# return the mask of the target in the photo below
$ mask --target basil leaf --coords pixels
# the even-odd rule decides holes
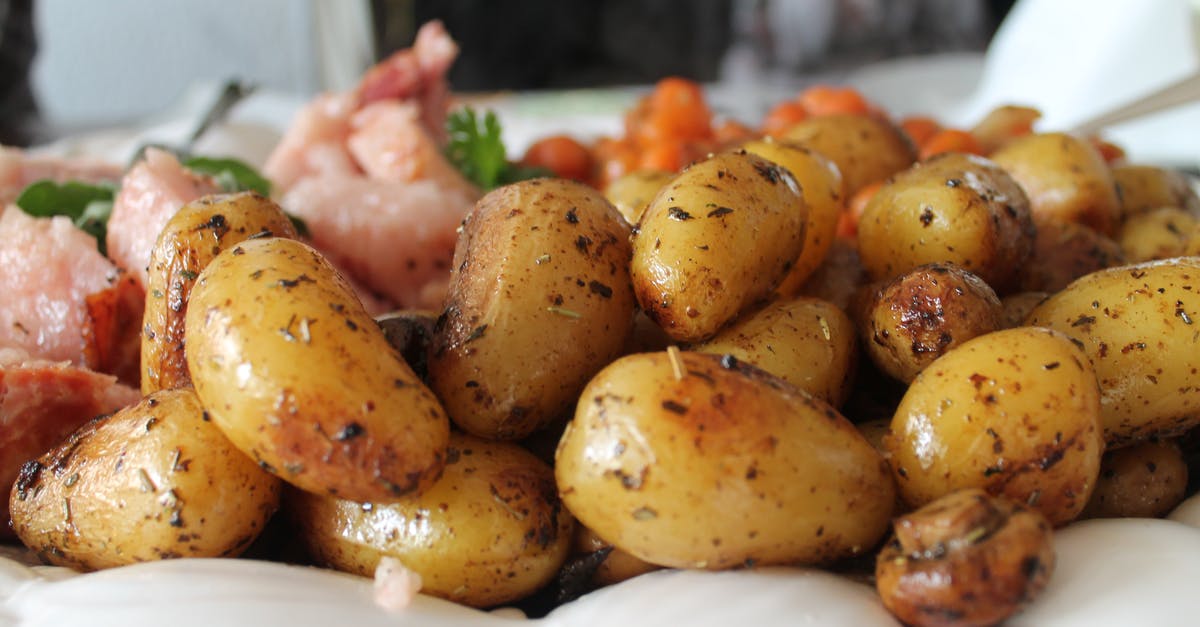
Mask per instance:
[[[185,167],[195,172],[212,176],[220,187],[227,192],[246,191],[253,191],[265,196],[270,196],[271,186],[269,181],[250,166],[236,159],[227,158],[191,157],[181,161]]]
[[[101,254],[106,254],[106,235],[107,223],[111,214],[116,187],[106,184],[91,184],[74,181],[69,181],[61,184],[51,180],[42,180],[27,186],[16,200],[17,206],[31,216],[40,217],[67,216],[78,227],[93,236],[97,241],[97,248]]]

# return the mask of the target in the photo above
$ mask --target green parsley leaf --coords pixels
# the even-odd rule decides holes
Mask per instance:
[[[212,176],[220,187],[226,192],[253,191],[265,196],[270,196],[271,183],[253,168],[245,163],[233,158],[215,158],[196,156],[182,160],[182,165],[195,172]]]
[[[17,206],[31,216],[40,217],[67,216],[78,227],[96,238],[98,249],[102,254],[106,254],[106,232],[107,222],[111,214],[116,187],[106,184],[91,184],[74,181],[69,181],[61,184],[51,180],[40,180],[26,187],[16,200]]]
[[[445,125],[450,139],[444,151],[450,162],[468,179],[485,191],[510,183],[550,175],[549,171],[542,168],[530,168],[508,161],[502,137],[500,124],[493,111],[486,111],[481,119],[473,109],[466,107],[450,114]]]

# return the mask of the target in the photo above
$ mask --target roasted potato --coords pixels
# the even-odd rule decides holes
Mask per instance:
[[[829,405],[760,370],[728,357],[685,352],[640,354],[621,358],[600,372],[587,386],[556,453],[555,477],[565,504],[579,520],[604,540],[646,562],[671,567],[722,569],[757,564],[823,563],[868,551],[882,536],[891,513],[894,489],[887,465],[861,434]]]
[[[953,263],[979,276],[997,292],[1004,293],[1015,287],[1018,269],[1029,257],[1033,248],[1035,233],[1027,199],[1011,177],[993,163],[981,157],[948,152],[896,175],[870,199],[858,224],[859,250],[864,267],[873,280],[887,280],[925,264],[939,262]]]
[[[982,335],[949,352],[925,368],[913,381],[896,411],[886,443],[901,496],[917,508],[959,489],[976,488],[1026,504],[1042,512],[1055,525],[1065,524],[1080,514],[1095,486],[1104,445],[1100,424],[1100,397],[1095,374],[1084,353],[1063,334],[1047,329],[1021,327]]]
[[[696,342],[705,340],[752,305],[769,297],[799,257],[805,240],[808,209],[795,178],[784,167],[743,151],[719,154],[687,168],[660,191],[645,212],[633,241],[632,278],[637,299],[644,311],[678,342]]]
[[[592,576],[592,584],[599,586],[605,586],[614,584],[662,568],[641,560],[620,549],[615,548],[611,544],[606,542],[589,529],[582,525],[578,525],[576,531],[573,544],[574,550],[578,553],[587,553],[603,550],[609,551]]]
[[[185,357],[185,318],[190,292],[201,270],[221,251],[252,237],[297,237],[294,227],[282,209],[274,202],[254,192],[206,196],[185,205],[173,215],[159,236],[150,258],[141,350],[141,389],[144,396],[158,390],[187,386],[191,384]]]
[[[24,465],[10,498],[13,528],[22,541],[49,563],[84,570],[94,570],[153,560],[186,557],[229,557],[239,555],[257,536],[279,504],[280,482],[235,448],[216,426],[212,424],[191,387],[156,392],[135,405],[90,422],[45,455]]]
[[[1021,291],[1057,292],[1078,278],[1095,271],[1125,263],[1125,258],[1120,245],[1114,240],[1084,225],[1055,219],[1045,219],[1037,222],[1037,232],[1032,255],[1028,261],[1018,269],[1018,283]]]
[[[974,337],[997,330],[1001,327],[1002,305],[994,291],[977,276],[953,264],[936,263],[919,267],[873,290],[865,307],[866,323],[862,328],[863,344],[868,354],[878,367],[900,381],[909,382],[923,369],[940,356]]]
[[[1141,165],[1122,165],[1111,168],[1113,179],[1119,191],[1121,214],[1124,220],[1147,211],[1167,207],[1182,209],[1194,217],[1200,218],[1200,202],[1187,176],[1177,171],[1153,166]]]
[[[813,297],[828,301],[845,310],[849,310],[861,285],[868,280],[856,247],[851,240],[839,237],[835,239],[825,260],[814,272],[799,290],[799,295]]]
[[[1027,291],[1009,295],[1001,299],[1001,329],[1014,328],[1022,325],[1032,310],[1049,296],[1047,292]]]
[[[691,347],[694,351],[721,355],[728,354],[757,366],[836,407],[840,406],[848,395],[857,359],[857,346],[854,327],[849,317],[832,303],[808,296],[775,302],[734,322],[708,341]]]
[[[630,225],[637,225],[644,210],[660,189],[674,177],[675,173],[658,170],[637,170],[621,176],[608,184],[603,191],[604,195],[620,213]]]
[[[796,143],[811,149],[833,161],[844,179],[847,198],[869,183],[883,180],[916,162],[916,150],[907,136],[890,122],[880,118],[862,115],[839,114],[814,117],[804,120],[783,134],[782,140]]]
[[[992,154],[993,161],[1008,172],[1020,185],[1028,196],[1033,215],[1040,220],[1047,218],[1083,224],[1107,236],[1114,235],[1120,220],[1120,203],[1113,178],[1107,165],[1097,149],[1087,141],[1064,133],[1029,134],[1013,140]]]
[[[440,475],[450,426],[440,403],[392,348],[344,279],[311,247],[293,240],[268,238],[245,241],[223,252],[205,267],[192,291],[186,319],[187,362],[197,394],[215,422],[237,447],[270,471],[304,490],[361,501],[389,501],[424,490]]]
[[[1128,447],[1107,452],[1102,459],[1099,479],[1095,490],[1082,516],[1094,518],[1109,517],[1161,517],[1174,509],[1187,496],[1188,468],[1180,448],[1176,441],[1143,441]]]
[[[1111,448],[1150,437],[1168,437],[1200,424],[1200,385],[1196,385],[1196,374],[1200,369],[1200,350],[1196,350],[1200,325],[1200,258],[1183,257],[1109,269],[1086,275],[1039,305],[1030,314],[1025,324],[1052,328],[1073,338],[1087,353],[1100,383],[1104,436]]]
[[[971,130],[971,134],[979,143],[985,154],[990,154],[1016,137],[1022,136],[1030,132],[1034,123],[1042,116],[1039,110],[1027,107],[1011,105],[1003,105],[992,110],[979,122]]]
[[[568,414],[579,392],[593,374],[619,354],[631,331],[635,306],[628,267],[630,256],[629,227],[614,208],[596,191],[580,183],[562,180],[539,179],[502,187],[485,196],[465,219],[443,314],[436,325],[429,367],[431,385],[458,426],[471,433],[494,439],[519,439]]]
[[[1180,256],[1186,253],[1192,234],[1200,223],[1196,216],[1182,209],[1171,207],[1162,207],[1141,212],[1127,218],[1119,229],[1116,240],[1119,244],[1126,260],[1130,263],[1134,263]]]
[[[318,562],[350,573],[371,576],[382,557],[393,556],[422,577],[422,592],[476,607],[488,607],[517,600],[539,589],[552,578],[568,555],[574,523],[556,494],[553,472],[546,464],[515,444],[489,441],[455,433],[451,438],[443,477],[422,495],[389,504],[360,503],[291,490],[285,496],[287,510],[300,529],[300,537]]]

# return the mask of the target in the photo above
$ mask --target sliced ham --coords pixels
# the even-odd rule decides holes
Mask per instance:
[[[9,535],[9,493],[21,467],[26,461],[37,458],[95,416],[112,412],[138,401],[141,393],[131,387],[118,383],[116,378],[62,362],[33,359],[23,350],[0,348],[0,487],[0,537]]]
[[[115,201],[107,232],[107,251],[110,258],[129,273],[144,288],[147,283],[147,270],[151,252],[161,231],[169,220],[183,205],[204,195],[222,191],[210,177],[197,175],[185,169],[173,155],[162,150],[148,149],[144,158],[125,175]]]
[[[320,175],[354,175],[361,172],[346,148],[345,139],[351,130],[350,119],[359,106],[358,98],[352,93],[339,94],[322,94],[304,107],[295,117],[291,125],[264,165],[263,173],[272,183],[276,192],[285,192],[303,178]]]
[[[30,155],[19,149],[0,146],[0,207],[6,206],[15,200],[28,185],[41,180],[52,180],[57,182],[76,181],[91,183],[116,183],[121,179],[122,169],[118,166],[98,160],[81,158],[65,159],[42,157]]]
[[[459,48],[439,21],[432,21],[424,25],[419,30],[412,48],[398,51],[377,65],[365,74],[356,91],[363,105],[382,100],[407,100],[417,102],[422,113],[422,120],[430,136],[439,141],[444,140],[444,124],[449,102],[449,86],[444,77],[458,55]]]
[[[98,252],[94,238],[76,227],[65,217],[35,218],[10,205],[0,216],[0,290],[5,296],[0,303],[0,347],[17,348],[36,358],[67,362],[121,375],[125,380],[136,381],[139,337],[144,299],[142,289]]]

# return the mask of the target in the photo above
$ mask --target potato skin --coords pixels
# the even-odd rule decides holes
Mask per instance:
[[[1182,209],[1174,207],[1163,207],[1145,211],[1129,217],[1120,227],[1117,238],[1126,260],[1131,263],[1170,258],[1186,254],[1189,242],[1193,233],[1200,223],[1194,215]]]
[[[794,142],[813,150],[834,162],[845,181],[847,198],[868,184],[883,180],[910,166],[916,161],[917,151],[907,136],[888,121],[870,116],[846,114],[813,117],[801,122],[787,131],[782,137],[783,141]]]
[[[1122,219],[1126,219],[1144,212],[1165,207],[1180,208],[1195,217],[1200,217],[1200,202],[1187,177],[1178,171],[1154,166],[1140,165],[1122,165],[1111,168],[1111,174],[1119,192]]]
[[[660,191],[645,212],[633,241],[632,275],[636,297],[645,313],[678,342],[696,342],[706,339],[748,307],[770,295],[798,258],[803,247],[808,210],[795,179],[786,169],[760,157],[741,151],[720,154],[690,166]]]
[[[856,331],[849,317],[834,304],[815,298],[800,297],[773,303],[762,309],[739,319],[706,342],[690,347],[694,351],[721,355],[728,354],[742,361],[748,362],[837,407],[841,406],[848,396],[857,361]]]
[[[456,424],[472,434],[493,439],[518,439],[567,415],[586,381],[620,352],[632,329],[635,306],[628,267],[630,257],[629,226],[599,193],[583,184],[562,180],[540,179],[507,186],[488,193],[465,219],[456,254],[445,309],[437,323],[429,363],[430,383]]]
[[[1114,240],[1082,224],[1051,219],[1037,221],[1037,231],[1032,257],[1018,270],[1020,291],[1057,292],[1075,280],[1087,274],[1110,267],[1125,264],[1126,260],[1119,244]]]
[[[1180,448],[1174,440],[1141,442],[1131,446],[1107,452],[1102,459],[1100,475],[1096,489],[1083,513],[1083,517],[1161,517],[1174,509],[1187,495],[1188,467]]]
[[[973,338],[1000,329],[1003,306],[994,291],[977,276],[952,264],[935,263],[919,267],[874,290],[866,304],[866,323],[863,328],[863,344],[874,363],[891,376],[903,382],[910,382],[923,369],[940,356]]]
[[[1182,257],[1108,269],[1086,275],[1042,303],[1031,312],[1025,324],[1053,328],[1080,342],[1094,366],[1100,385],[1104,434],[1110,448],[1154,436],[1166,438],[1200,424],[1200,387],[1195,380],[1200,367],[1200,352],[1197,348],[1197,333],[1200,329],[1200,257]]]
[[[231,557],[240,554],[260,532],[279,504],[280,482],[238,451],[209,419],[191,387],[156,392],[135,405],[88,423],[56,448],[24,466],[11,497],[13,527],[22,541],[50,563],[82,570],[95,570],[145,561],[185,557]]]
[[[869,201],[858,223],[858,242],[863,265],[873,280],[887,280],[927,263],[950,262],[978,275],[998,292],[1003,293],[1015,286],[1016,273],[1032,252],[1035,232],[1027,198],[1010,176],[986,158],[947,152],[894,176]]]
[[[219,254],[201,273],[191,295],[186,320],[188,366],[198,395],[216,423],[237,447],[271,472],[302,489],[362,501],[387,501],[428,488],[441,472],[449,430],[447,416],[438,401],[389,344],[344,279],[311,247],[293,240],[271,238],[245,241]]]
[[[205,196],[182,207],[167,223],[151,253],[141,347],[141,391],[145,396],[157,390],[188,386],[191,382],[184,353],[185,341],[185,318],[190,292],[200,272],[221,251],[252,237],[274,236],[297,239],[296,230],[278,204],[254,192]]]
[[[603,191],[604,195],[616,208],[629,224],[634,225],[638,223],[644,210],[660,189],[675,177],[675,173],[656,170],[637,170],[621,176],[606,185]]]
[[[1038,219],[1048,218],[1083,224],[1105,235],[1113,236],[1120,220],[1120,203],[1113,178],[1107,165],[1095,147],[1086,141],[1064,133],[1029,134],[1013,140],[992,154],[991,159],[1010,174],[1020,185],[1028,196],[1033,214]]]
[[[961,488],[977,488],[1038,508],[1055,526],[1067,523],[1082,511],[1096,483],[1103,446],[1100,424],[1100,396],[1094,373],[1084,353],[1063,334],[1047,329],[1021,327],[982,335],[945,354],[922,371],[912,383],[892,418],[891,434],[885,441],[901,494],[910,505],[918,507]]]
[[[721,569],[753,564],[823,563],[867,551],[883,536],[893,507],[894,489],[886,463],[859,432],[830,406],[756,368],[712,355],[684,352],[678,355],[685,376],[677,380],[668,353],[648,353],[623,357],[598,374],[587,386],[556,453],[556,479],[565,504],[585,526],[613,545],[647,562],[671,567]]]
[[[575,523],[557,496],[551,468],[515,444],[489,441],[457,433],[451,436],[446,467],[441,479],[422,495],[391,504],[364,504],[291,490],[285,496],[288,512],[301,528],[301,538],[318,562],[348,572],[370,577],[382,556],[394,556],[423,577],[423,592],[476,607],[488,607],[517,600],[534,592],[550,580],[567,557]]]

